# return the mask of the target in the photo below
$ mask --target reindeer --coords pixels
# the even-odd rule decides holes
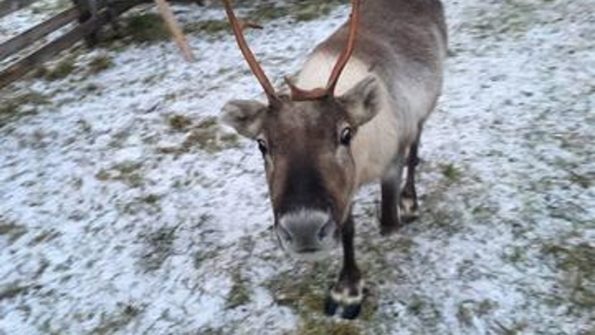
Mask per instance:
[[[352,215],[352,198],[361,185],[379,180],[381,189],[380,233],[387,236],[418,216],[418,204],[415,186],[415,169],[418,162],[418,147],[424,123],[434,108],[441,92],[447,35],[442,4],[437,0],[352,0],[351,19],[313,50],[297,77],[296,83],[286,77],[289,90],[277,93],[249,48],[243,34],[243,26],[235,16],[228,0],[222,0],[240,49],[266,94],[268,104],[256,101],[232,100],[223,107],[221,121],[234,128],[240,134],[256,141],[263,158],[274,217],[274,233],[281,247],[297,258],[313,259],[324,256],[341,241],[344,255],[342,269],[325,302],[325,313],[332,316],[340,309],[342,318],[353,319],[360,313],[364,287],[362,277],[356,263],[353,244],[354,222]],[[407,168],[407,177],[402,189],[402,177],[405,164]]]

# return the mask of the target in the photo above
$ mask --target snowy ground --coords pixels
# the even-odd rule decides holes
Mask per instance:
[[[319,264],[295,263],[278,249],[270,233],[271,216],[260,158],[253,144],[235,137],[211,121],[228,99],[258,97],[261,91],[244,64],[231,37],[224,32],[194,32],[188,36],[199,61],[185,65],[171,42],[108,46],[90,51],[80,48],[62,58],[71,60],[72,70],[62,79],[26,79],[0,92],[0,334],[552,334],[595,334],[595,19],[594,0],[448,0],[446,4],[451,40],[444,95],[424,134],[420,180],[422,217],[390,239],[380,238],[374,217],[379,195],[375,184],[358,194],[356,251],[371,290],[361,319],[354,322],[325,318],[320,311],[323,296],[338,270],[340,255]],[[250,31],[249,37],[271,78],[295,72],[309,50],[346,18],[348,7],[343,5],[314,20],[294,22],[292,17],[273,18],[263,31]],[[0,42],[49,14],[41,10],[0,19]],[[221,9],[177,6],[177,14],[186,23],[224,19]]]

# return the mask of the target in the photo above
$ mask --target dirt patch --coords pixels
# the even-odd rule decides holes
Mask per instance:
[[[575,307],[586,310],[593,310],[595,307],[595,267],[593,266],[595,259],[595,247],[587,243],[574,244],[566,242],[564,243],[548,243],[543,246],[542,252],[553,259],[558,270],[558,279],[567,294],[567,298]]]
[[[95,335],[100,335],[113,334],[117,332],[123,328],[135,319],[138,315],[142,313],[142,309],[138,307],[131,304],[120,304],[118,311],[111,314],[102,313],[100,317],[101,319],[100,325],[99,325],[89,333]]]
[[[122,182],[133,188],[139,187],[144,184],[144,179],[142,173],[142,163],[138,162],[129,161],[125,161],[115,165],[110,168],[106,169],[101,169],[95,176],[98,180],[105,181],[113,180]]]
[[[6,94],[3,93],[0,99],[0,127],[17,120],[21,117],[36,114],[39,107],[50,103],[48,97],[36,91],[30,90],[28,91],[6,92]]]
[[[6,222],[0,219],[0,237],[7,237],[9,242],[13,243],[28,232],[26,226],[20,225],[13,222]]]
[[[158,152],[165,154],[170,154],[179,155],[191,152],[195,148],[209,153],[213,153],[239,146],[239,138],[236,134],[224,132],[218,123],[216,118],[212,117],[205,118],[196,125],[192,125],[192,121],[185,117],[179,116],[175,116],[169,119],[169,123],[172,128],[179,131],[186,129],[187,133],[181,144],[176,146],[163,146],[158,148]]]
[[[236,269],[232,275],[232,287],[226,299],[226,308],[231,309],[244,305],[250,302],[250,291],[248,287],[246,282],[246,278],[242,277],[241,269]]]
[[[91,74],[96,74],[106,70],[112,67],[113,65],[113,61],[111,57],[107,55],[99,55],[91,59],[91,60],[88,64],[88,69]]]

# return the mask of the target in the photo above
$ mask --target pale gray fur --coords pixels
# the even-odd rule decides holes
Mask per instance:
[[[446,53],[446,28],[444,22],[442,4],[437,0],[370,0],[363,3],[360,23],[354,54],[340,78],[337,88],[337,93],[342,94],[367,77],[375,77],[381,82],[383,107],[376,118],[363,126],[353,146],[354,157],[359,168],[358,184],[382,178],[398,160],[395,155],[405,155],[434,106],[441,92],[443,63]],[[345,24],[312,52],[304,67],[298,76],[297,85],[306,89],[324,86],[338,55],[345,46],[348,33],[348,25]],[[374,151],[386,157],[375,157],[369,153]],[[375,167],[369,164],[384,165]]]

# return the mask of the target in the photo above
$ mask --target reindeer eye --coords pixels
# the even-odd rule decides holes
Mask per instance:
[[[353,132],[351,128],[347,127],[342,130],[340,137],[340,142],[341,144],[346,146],[350,145],[353,136]]]
[[[258,139],[257,141],[258,147],[262,154],[265,155],[267,152],[268,151],[265,140],[261,139]]]

